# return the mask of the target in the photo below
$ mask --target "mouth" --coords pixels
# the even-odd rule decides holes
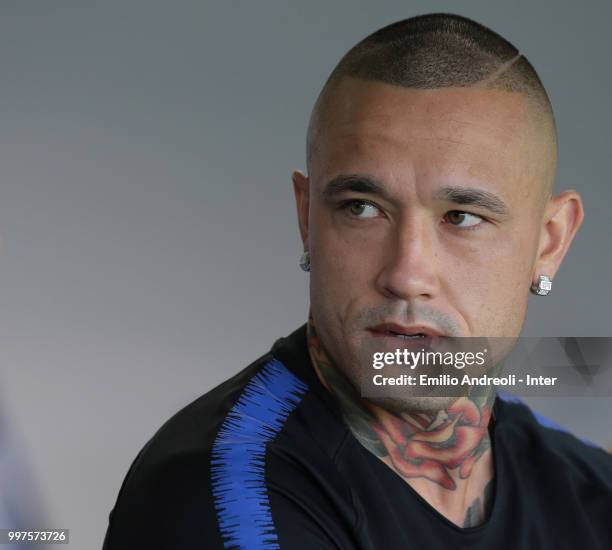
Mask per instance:
[[[395,336],[401,339],[412,340],[426,338],[426,335],[423,333],[409,334],[405,334],[392,331],[387,331],[384,333],[390,336]]]
[[[367,330],[373,337],[372,343],[378,351],[389,348],[396,349],[403,349],[417,351],[422,350],[431,351],[439,348],[442,342],[442,334],[438,331],[430,327],[423,325],[414,325],[406,326],[393,323],[384,323],[379,325],[368,327]]]
[[[417,325],[405,326],[394,323],[383,323],[366,329],[375,336],[380,336],[395,337],[399,339],[411,341],[414,340],[422,340],[433,339],[442,336],[437,330],[421,325]]]

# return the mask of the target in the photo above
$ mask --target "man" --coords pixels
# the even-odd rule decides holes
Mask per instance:
[[[311,274],[309,322],[275,343],[270,352],[178,413],[161,428],[133,462],[111,515],[104,548],[165,548],[410,549],[455,548],[487,549],[612,548],[612,461],[608,454],[562,431],[542,426],[525,405],[497,396],[493,391],[456,397],[405,395],[364,398],[360,392],[360,372],[371,364],[370,350],[432,343],[451,337],[518,337],[526,314],[529,289],[545,295],[583,219],[582,199],[572,190],[553,196],[557,151],[556,128],[548,96],[530,63],[508,41],[477,23],[456,15],[432,14],[401,21],[377,31],[352,48],[337,65],[316,102],[307,133],[307,174],[292,174],[304,252],[299,264]]]

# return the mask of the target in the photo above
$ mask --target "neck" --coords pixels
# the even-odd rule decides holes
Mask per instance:
[[[315,371],[322,384],[335,397],[341,408],[346,423],[358,441],[393,470],[435,509],[454,523],[463,527],[472,527],[484,522],[489,514],[493,491],[494,475],[490,436],[488,430],[494,396],[493,391],[482,397],[461,397],[443,409],[433,412],[393,413],[360,396],[354,387],[335,365],[320,341],[310,313],[307,328],[308,349]]]

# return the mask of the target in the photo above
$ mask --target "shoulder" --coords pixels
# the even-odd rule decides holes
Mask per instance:
[[[543,415],[515,396],[504,392],[499,395],[496,405],[501,421],[502,436],[510,442],[517,457],[522,459],[522,464],[533,464],[536,458],[538,462],[544,462],[550,466],[555,466],[554,470],[562,473],[565,478],[569,479],[573,477],[577,480],[595,485],[612,494],[612,455],[600,446],[588,440],[579,437],[553,420]]]
[[[137,459],[138,463],[154,463],[177,456],[208,454],[212,453],[230,439],[234,441],[241,438],[259,439],[265,435],[270,436],[274,430],[282,427],[282,422],[299,403],[309,387],[271,354],[267,353],[233,376],[183,408],[162,425],[143,449]]]
[[[120,495],[158,476],[162,469],[166,475],[171,474],[176,464],[181,472],[190,472],[188,467],[192,463],[199,475],[206,475],[210,473],[205,467],[212,458],[221,461],[246,450],[246,445],[262,444],[272,439],[283,427],[284,421],[297,406],[309,387],[297,377],[270,353],[266,353],[238,373],[201,396],[183,408],[166,421],[149,440],[135,458],[126,476]]]
[[[309,385],[269,351],[241,371],[185,407],[164,423],[135,458],[124,480],[110,518],[104,548],[110,550],[146,546],[151,547],[195,548],[205,540],[208,548],[222,548],[225,542],[246,537],[250,540],[264,540],[275,535],[273,518],[291,525],[306,525],[303,514],[287,495],[295,485],[305,486],[306,474],[298,462],[308,455],[317,466],[328,461],[328,455],[309,429],[317,420],[317,411],[324,408],[308,393]],[[317,526],[309,525],[309,531],[317,535]],[[308,402],[306,407],[300,407],[305,397]]]
[[[227,415],[252,378],[271,360],[271,355],[267,354],[260,357],[241,371],[192,402],[176,413],[161,426],[140,451],[132,463],[123,481],[115,505],[110,513],[104,548],[110,550],[139,547],[156,541],[154,547],[173,546],[188,549],[189,545],[180,545],[176,537],[162,527],[167,526],[186,540],[195,540],[204,533],[197,533],[206,522],[196,523],[193,516],[197,514],[204,518],[215,517],[214,501],[209,497],[211,493],[209,463],[217,434]],[[172,535],[172,540],[165,540]]]

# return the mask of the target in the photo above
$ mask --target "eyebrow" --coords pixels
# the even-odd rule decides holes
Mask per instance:
[[[325,187],[322,192],[322,197],[328,200],[349,191],[374,195],[390,201],[392,197],[383,186],[370,177],[357,175],[340,175],[333,178]]]
[[[470,205],[491,211],[496,214],[504,216],[508,214],[508,208],[505,202],[496,195],[488,191],[480,189],[465,187],[453,187],[447,186],[442,188],[435,193],[435,198],[448,201],[462,205]]]

